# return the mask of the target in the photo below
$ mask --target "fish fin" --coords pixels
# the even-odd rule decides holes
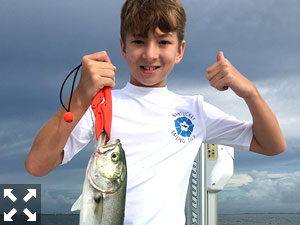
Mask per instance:
[[[81,201],[82,197],[82,195],[80,195],[80,197],[76,200],[72,206],[71,211],[76,211],[80,210]]]
[[[102,193],[100,193],[94,197],[94,213],[97,218],[97,222],[98,220],[100,225],[101,223],[103,211],[103,203],[104,195],[103,197]]]

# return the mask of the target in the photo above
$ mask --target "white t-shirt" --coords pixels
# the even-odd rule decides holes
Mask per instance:
[[[126,155],[128,175],[125,216],[125,225],[185,225],[185,215],[184,211],[186,195],[192,164],[202,142],[227,145],[242,149],[249,149],[252,138],[252,123],[239,121],[235,118],[224,113],[215,107],[203,101],[203,96],[181,96],[170,91],[166,88],[148,88],[138,87],[128,83],[125,88],[112,91],[113,113],[111,136],[111,140],[120,139]],[[67,162],[94,138],[94,116],[90,107],[73,131],[64,149],[65,153],[63,163]]]

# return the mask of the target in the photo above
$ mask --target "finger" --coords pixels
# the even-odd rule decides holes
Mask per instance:
[[[207,67],[206,73],[207,71],[207,78],[209,81],[216,75],[222,71],[224,65],[222,64],[226,62],[225,59],[224,55],[222,51],[220,51],[219,53],[218,51],[217,58],[217,62],[208,68]]]
[[[109,87],[114,88],[115,84],[115,79],[113,79],[109,77],[101,77],[100,80],[101,78],[101,82],[99,82],[100,86],[97,88],[100,90],[104,88],[105,87]]]
[[[209,81],[211,86],[216,87],[216,84],[221,81],[224,77],[224,75],[220,73],[217,74]]]
[[[208,74],[215,70],[218,65],[217,63],[216,63],[212,65],[206,69],[207,74]]]
[[[102,79],[110,79],[115,80],[115,72],[111,68],[107,69],[99,68],[95,68],[91,71],[90,76],[90,78],[93,84],[94,83],[100,84],[102,81]]]
[[[114,80],[115,80],[115,72],[113,70],[109,69],[104,69],[100,70],[97,74],[98,74],[98,76],[111,79]]]
[[[222,51],[219,51],[217,55],[217,61],[221,61],[221,60],[225,59],[224,55]]]
[[[216,78],[214,77],[217,76],[219,73],[220,75],[221,70],[220,72],[220,67],[216,64],[214,64],[214,65],[207,69],[207,75],[206,77],[208,81],[210,81]]]
[[[221,73],[217,75],[210,81],[210,85],[220,91],[224,91],[229,89],[229,81],[230,81],[229,77]]]
[[[210,73],[214,74],[218,73],[221,69],[220,67],[221,63],[219,62],[217,62],[215,63],[206,69],[207,74],[212,74]]]
[[[99,68],[102,69],[106,69],[113,70],[115,73],[117,69],[113,64],[106,62],[96,62],[94,61],[95,65]]]
[[[89,68],[87,69],[92,72],[92,73],[96,71],[94,70],[98,71],[102,69],[106,69],[113,70],[115,73],[117,69],[113,64],[112,64],[108,62],[101,62],[88,59],[85,58],[84,60],[83,67]]]
[[[224,91],[228,90],[229,87],[225,85],[225,82],[220,82],[216,87],[216,89],[220,91]]]
[[[85,56],[87,59],[96,61],[103,62],[111,63],[111,61],[106,51],[102,51],[98,52],[88,55]]]
[[[227,82],[225,78],[223,78],[219,79],[215,84],[214,82],[213,87],[220,91],[223,91],[228,90]]]

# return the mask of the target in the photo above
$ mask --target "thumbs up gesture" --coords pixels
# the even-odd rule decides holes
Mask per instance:
[[[211,66],[206,70],[207,74],[207,79],[210,83],[210,85],[220,91],[224,91],[230,88],[240,97],[246,99],[251,97],[253,93],[257,92],[255,85],[244,76],[227,60],[222,52],[218,52],[217,59],[216,63]]]

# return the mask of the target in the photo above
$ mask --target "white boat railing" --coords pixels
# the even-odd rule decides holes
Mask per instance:
[[[221,145],[209,144],[202,144],[194,161],[191,173],[189,185],[187,192],[186,205],[186,213],[187,225],[218,225],[218,201],[217,196],[218,192],[222,191],[232,176],[234,171],[234,149],[231,147]]]

